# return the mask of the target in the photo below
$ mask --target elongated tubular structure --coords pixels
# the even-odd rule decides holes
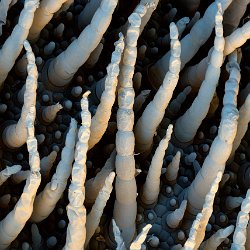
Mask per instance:
[[[20,171],[22,167],[19,165],[12,165],[14,166],[8,167],[8,166],[0,172],[0,187],[11,175],[15,174]]]
[[[205,76],[209,61],[213,48],[211,48],[208,54],[208,56],[203,59],[197,64],[186,68],[183,72],[180,78],[180,82],[182,86],[190,85],[192,88],[192,92],[197,92]],[[238,28],[230,35],[226,37],[225,38],[224,56],[225,57],[230,54],[235,50],[243,45],[250,37],[250,21],[246,22],[242,27]]]
[[[32,243],[32,249],[37,250],[41,249],[42,245],[42,238],[37,225],[36,224],[32,224],[31,227],[32,241],[33,245]]]
[[[49,123],[53,122],[56,117],[57,113],[58,112],[63,108],[61,104],[58,103],[50,106],[46,106],[46,107],[42,109],[41,114],[41,118],[45,124],[49,124]]]
[[[90,92],[88,91],[83,94],[81,102],[81,106],[82,110],[81,112],[82,124],[78,132],[78,141],[76,145],[75,156],[75,161],[73,165],[72,172],[72,178],[68,193],[69,203],[67,207],[67,213],[69,221],[68,225],[67,230],[66,242],[63,250],[83,250],[86,237],[86,210],[84,205],[85,193],[86,166],[86,156],[88,148],[88,142],[90,135],[91,115],[88,109],[88,101],[87,97]]]
[[[225,36],[227,36],[231,34],[238,26],[240,22],[240,21],[244,14],[247,8],[247,6],[250,2],[250,0],[234,0],[229,6],[225,12],[224,14],[223,21],[224,30]]]
[[[31,27],[33,19],[34,13],[39,4],[39,0],[25,0],[24,5],[24,7],[20,15],[18,23],[13,30],[11,34],[5,42],[2,47],[0,51],[0,90],[2,86],[2,85],[6,78],[9,72],[12,68],[23,47],[24,42],[28,35],[30,27]]]
[[[224,172],[226,162],[230,155],[237,130],[237,123],[239,115],[236,105],[238,90],[239,86],[237,81],[229,79],[226,83],[225,88],[225,94],[223,100],[223,108],[221,114],[221,120],[218,132],[218,134],[211,145],[209,153],[206,158],[201,169],[198,173],[190,186],[183,192],[187,192],[188,202],[187,210],[190,214],[195,215],[200,212],[204,203],[205,197],[217,173],[220,171]]]
[[[187,62],[190,61],[197,52],[201,46],[205,43],[210,36],[214,27],[215,23],[215,16],[217,12],[217,2],[221,3],[223,12],[230,4],[233,0],[218,0],[210,5],[207,9],[203,17],[195,23],[191,30],[189,34],[184,37],[180,42],[181,42],[182,51],[181,56],[181,69],[183,69]],[[149,68],[148,75],[149,80],[152,86],[156,89],[158,89],[162,83],[165,75],[169,66],[170,56],[170,51],[159,60],[153,65]]]
[[[201,244],[201,249],[204,250],[216,250],[219,246],[234,230],[234,226],[232,225],[224,229],[220,229],[215,233],[208,239]]]
[[[44,190],[37,195],[35,199],[34,206],[34,210],[31,216],[30,221],[35,222],[39,222],[43,220],[48,217],[55,207],[58,201],[62,195],[67,185],[67,181],[71,173],[73,160],[74,160],[74,153],[76,137],[77,129],[77,124],[76,120],[72,119],[70,125],[69,130],[66,136],[65,146],[64,147],[61,154],[61,159],[57,166],[56,171],[53,176],[51,181],[45,186]]]
[[[166,219],[167,224],[170,228],[174,228],[173,229],[178,227],[182,220],[183,219],[187,204],[187,201],[185,200],[183,200],[179,208],[172,212],[168,214],[167,218]]]
[[[152,226],[151,224],[147,224],[142,230],[136,238],[131,244],[130,246],[130,250],[141,250],[142,248],[142,244],[145,240],[149,231]]]
[[[124,48],[124,43],[123,39],[124,39],[122,34],[120,34],[120,38],[115,44],[115,50],[112,54],[111,61],[107,68],[107,76],[105,80],[105,89],[101,97],[101,101],[97,108],[96,112],[91,121],[91,133],[89,141],[89,149],[91,149],[95,144],[99,142],[105,132],[107,128],[109,119],[110,119],[112,107],[115,101],[117,83],[118,81],[119,70],[119,66]]]
[[[81,12],[78,17],[78,27],[81,29],[85,27],[90,24],[91,20],[96,12],[100,5],[102,0],[92,0],[88,2],[84,8]]]
[[[133,130],[134,118],[133,106],[135,93],[134,93],[132,77],[133,77],[137,53],[137,40],[139,36],[141,20],[141,18],[146,12],[147,8],[143,5],[139,5],[129,17],[130,26],[128,28],[125,42],[126,42],[123,58],[123,64],[121,68],[119,81],[120,85],[120,89],[118,91],[118,102],[119,108],[117,112],[117,123],[118,131],[116,135],[116,149],[117,153],[116,160],[116,172],[117,174],[115,186],[116,192],[116,198],[114,208],[114,218],[119,227],[122,231],[122,236],[126,245],[129,246],[135,234],[135,222],[137,210],[136,193],[135,171],[134,148],[135,143]]]
[[[152,226],[153,225],[147,224],[142,230],[139,234],[131,244],[129,249],[132,250],[141,250],[142,248],[142,244],[145,240],[149,231]],[[114,218],[112,221],[113,228],[113,232],[115,239],[117,245],[116,250],[126,250],[125,244],[121,235],[121,234],[120,230],[116,224]]]
[[[244,103],[241,107],[239,111],[239,116],[237,132],[233,145],[233,146],[229,159],[229,161],[232,161],[234,156],[235,152],[239,146],[241,142],[241,141],[245,134],[248,128],[248,126],[250,119],[250,95],[249,93]]]
[[[206,226],[213,211],[213,206],[215,195],[219,187],[219,183],[222,177],[222,172],[219,171],[216,176],[216,177],[212,183],[210,188],[205,198],[205,201],[202,209],[200,213],[198,213],[194,221],[190,230],[189,237],[185,243],[183,250],[197,250],[203,240],[205,236],[205,234]]]
[[[135,151],[139,153],[143,153],[144,156],[148,155],[151,149],[153,141],[153,138],[158,127],[163,118],[167,107],[172,97],[175,88],[178,82],[181,61],[180,60],[181,49],[179,40],[178,39],[178,31],[176,25],[173,23],[170,24],[171,48],[171,55],[170,59],[169,70],[166,75],[162,84],[159,89],[155,95],[153,100],[149,103],[143,112],[142,116],[139,119],[136,124],[135,129],[136,146]],[[154,114],[154,118],[152,120],[152,114]]]
[[[179,37],[181,37],[181,36],[190,20],[188,17],[185,17],[181,18],[181,19],[177,21],[176,26],[178,30]],[[166,34],[161,40],[161,46],[163,47],[167,47],[169,46],[171,41],[170,37],[170,33]]]
[[[246,237],[248,236],[247,233],[247,224],[249,223],[250,203],[250,189],[248,189],[246,196],[246,197],[243,201],[241,206],[241,210],[238,214],[237,219],[236,226],[233,237],[233,242],[231,248],[232,250],[237,249],[245,249]]]
[[[171,162],[168,166],[166,170],[165,176],[166,180],[169,184],[173,184],[176,183],[176,180],[178,176],[178,174],[180,163],[181,154],[179,150],[173,158]]]
[[[223,61],[223,53],[225,41],[223,35],[223,25],[222,27],[223,14],[221,8],[217,13],[215,17],[215,30],[216,36],[214,42],[214,48],[211,57],[209,66],[207,70],[205,78],[202,84],[198,94],[191,106],[182,116],[177,119],[174,130],[174,135],[177,141],[177,146],[185,146],[192,143],[192,141],[196,134],[203,120],[206,116],[209,110],[210,104],[212,100],[216,90],[218,84],[222,65]]]
[[[90,212],[87,216],[86,227],[86,235],[85,246],[87,246],[89,242],[89,241],[94,234],[99,224],[105,206],[109,198],[113,188],[112,184],[115,177],[115,173],[111,172],[109,176],[106,178],[104,186],[102,188],[98,194],[98,195],[93,206],[92,207]]]
[[[147,13],[142,17],[141,21],[140,30],[140,35],[144,29],[144,28],[150,19],[152,14],[156,8],[159,2],[159,0],[140,0],[139,4],[136,7],[143,5],[147,7]],[[129,25],[129,21],[127,21],[120,29],[120,30],[122,33],[126,33],[126,31]],[[134,12],[136,11],[135,9]]]
[[[2,26],[6,24],[7,14],[9,9],[12,5],[16,3],[17,0],[6,0],[4,1],[0,1],[0,37],[2,34]]]
[[[43,71],[43,80],[47,83],[47,87],[61,91],[68,85],[77,71],[87,60],[92,51],[97,47],[101,40],[103,35],[107,29],[111,21],[112,15],[117,4],[118,0],[103,0],[100,6],[93,17],[91,22],[81,33],[78,38],[71,43],[66,50],[50,61],[48,61],[48,64],[44,66]]]
[[[28,74],[25,85],[26,85],[24,96],[24,102],[20,118],[16,124],[12,124],[8,126],[4,129],[2,137],[3,137],[3,141],[6,146],[10,148],[18,148],[25,144],[27,137],[27,131],[25,127],[25,121],[30,108],[31,107],[36,105],[36,95],[37,85],[38,73],[37,68],[35,62],[35,57],[33,53],[30,45],[28,41],[24,41],[24,46],[27,52],[27,56],[28,62],[27,68]]]
[[[67,1],[68,0],[59,0],[55,1],[51,0],[43,0],[35,12],[32,25],[29,32],[28,39],[30,42],[34,42],[38,39],[43,28],[49,23],[53,16],[61,7],[63,3]]]
[[[23,192],[20,198],[16,204],[13,210],[0,222],[0,249],[6,249],[10,244],[18,235],[21,231],[25,225],[32,213],[33,208],[33,204],[36,193],[41,181],[40,168],[40,160],[39,155],[37,149],[37,143],[36,139],[34,135],[34,122],[36,114],[35,106],[32,106],[26,118],[26,125],[28,137],[27,140],[27,146],[29,154],[29,162],[31,170],[26,182]]]
[[[173,127],[172,125],[169,125],[166,135],[160,142],[159,145],[156,150],[151,162],[144,186],[143,186],[141,198],[144,204],[148,205],[152,205],[153,204],[157,201],[160,190],[160,181],[161,171],[163,163],[165,152],[168,146],[168,144],[170,140]]]
[[[247,234],[245,246],[245,249],[248,250],[250,249],[250,223],[248,223],[247,230],[246,234]]]
[[[85,204],[93,204],[95,201],[97,197],[99,192],[103,186],[107,177],[108,177],[115,168],[115,159],[116,153],[117,152],[113,151],[110,157],[102,168],[97,174],[95,177],[90,179],[86,181],[85,187],[86,191],[85,200]]]
[[[41,161],[40,165],[41,169],[41,174],[43,179],[44,177],[45,181],[48,177],[51,169],[55,161],[57,156],[57,152],[56,151],[52,151],[49,155],[42,158]]]

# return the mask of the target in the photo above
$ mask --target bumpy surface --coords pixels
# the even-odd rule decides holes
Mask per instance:
[[[119,249],[165,250],[171,249],[198,249],[197,242],[185,245],[189,236],[194,239],[195,230],[204,228],[204,239],[200,249],[250,249],[249,199],[250,179],[250,82],[250,43],[249,1],[231,0],[206,1],[184,0],[137,1],[91,0],[60,1],[40,0],[39,18],[46,16],[42,22],[35,21],[31,29],[36,33],[28,35],[38,1],[20,1],[0,0],[0,81],[0,144],[0,232],[4,232],[0,237],[0,249],[41,249],[88,249],[92,250]],[[31,218],[26,222],[15,217],[15,207],[25,201],[23,215]],[[208,199],[212,215],[206,225],[199,221],[208,209]],[[212,184],[222,170],[222,176],[217,193]],[[203,81],[213,88],[207,101]],[[34,128],[27,124],[32,114],[36,114]],[[192,104],[198,109],[197,113],[189,114]],[[185,117],[184,130],[180,124],[180,117]],[[199,202],[192,196],[195,192],[199,193]],[[15,27],[14,38],[10,43],[11,34]],[[200,111],[203,115],[193,121]],[[236,134],[237,121],[240,126]],[[77,138],[77,124],[80,131]],[[209,163],[213,172],[209,172]],[[35,133],[35,139],[30,134]],[[191,135],[185,132],[192,131]]]

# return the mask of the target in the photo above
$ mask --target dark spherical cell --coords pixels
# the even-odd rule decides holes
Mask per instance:
[[[227,226],[228,222],[228,218],[226,214],[219,212],[216,216],[216,224],[219,226],[223,227]]]
[[[183,188],[185,188],[189,186],[190,184],[190,182],[187,176],[180,176],[178,179],[178,184]]]
[[[246,162],[246,154],[245,154],[241,152],[236,152],[235,156],[234,157],[234,161],[240,165],[241,165]]]
[[[56,151],[58,154],[60,150],[60,146],[56,144],[53,144],[51,147],[51,151]]]
[[[43,94],[41,99],[43,99],[41,100],[45,103],[47,103],[51,100],[50,99],[49,95],[45,94]]]
[[[62,143],[64,138],[63,139],[63,135],[60,130],[56,130],[58,131],[55,131],[54,135],[54,139],[53,140],[58,143]]]
[[[9,100],[11,98],[11,94],[8,92],[6,92],[4,96],[6,100]]]
[[[57,224],[57,225],[59,229],[63,229],[67,226],[67,222],[64,220],[60,220]]]
[[[209,221],[210,224],[214,224],[215,222],[215,217],[214,213],[213,213],[210,218]]]
[[[76,82],[80,84],[81,83],[83,82],[83,76],[79,75],[76,77]]]
[[[151,56],[156,56],[157,55],[159,51],[157,47],[152,47],[154,48],[150,48],[150,52]]]
[[[89,75],[88,78],[89,83],[91,83],[95,80],[93,76],[94,75]]]
[[[1,114],[5,113],[8,108],[8,106],[6,104],[2,103],[0,105],[0,112]]]
[[[22,161],[24,157],[22,153],[18,153],[20,154],[17,154],[17,160],[21,161],[21,159]]]
[[[60,207],[58,207],[57,212],[60,217],[65,213],[64,208]]]
[[[73,16],[72,12],[68,11],[66,14],[66,18],[69,23],[73,18]]]
[[[46,242],[48,248],[50,249],[55,247],[57,243],[57,238],[54,236],[52,236],[48,238]]]
[[[70,100],[65,100],[63,103],[63,105],[64,109],[68,111],[71,110],[73,104],[72,103]]]

